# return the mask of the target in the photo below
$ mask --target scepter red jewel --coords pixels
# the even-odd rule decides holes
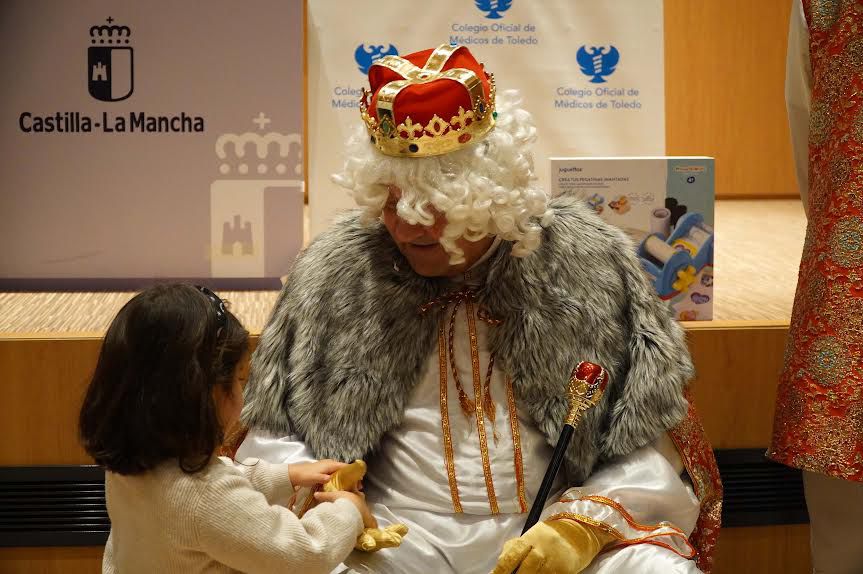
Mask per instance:
[[[544,507],[572,436],[584,413],[599,402],[607,386],[609,379],[607,371],[598,364],[583,361],[579,363],[572,372],[567,390],[570,401],[570,407],[549,465],[545,474],[538,493],[529,512],[522,534],[526,533],[529,529],[537,523]]]

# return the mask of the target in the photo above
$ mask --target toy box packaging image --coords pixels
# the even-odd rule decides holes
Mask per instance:
[[[660,297],[670,304],[679,320],[712,320],[713,299],[714,207],[714,159],[707,157],[622,157],[612,158],[552,157],[551,162],[551,183],[553,195],[572,194],[582,198],[604,220],[624,230],[634,242],[641,265]]]

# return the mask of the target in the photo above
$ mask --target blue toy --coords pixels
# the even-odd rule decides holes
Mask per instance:
[[[643,240],[639,246],[638,253],[643,267],[651,276],[656,289],[662,299],[670,299],[679,293],[687,290],[702,269],[713,262],[714,233],[712,228],[704,223],[703,217],[697,213],[688,213],[679,219],[674,230],[667,239],[662,233],[654,233]]]

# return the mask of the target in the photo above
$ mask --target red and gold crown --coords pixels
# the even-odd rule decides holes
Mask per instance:
[[[364,90],[360,104],[360,111],[374,145],[384,154],[399,157],[424,157],[445,154],[477,141],[493,128],[495,121],[495,90],[493,78],[464,46],[442,45],[433,50],[429,49],[404,56],[387,56],[375,62],[368,72],[371,91]]]

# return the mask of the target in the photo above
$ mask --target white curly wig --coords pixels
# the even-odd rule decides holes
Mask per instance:
[[[521,99],[517,91],[511,90],[496,94],[497,124],[481,141],[445,155],[420,158],[400,158],[383,155],[372,145],[365,127],[361,124],[347,144],[345,165],[342,173],[333,175],[334,182],[350,190],[356,202],[364,210],[363,219],[368,223],[380,217],[389,194],[388,185],[395,185],[403,191],[397,207],[398,216],[410,224],[432,225],[435,219],[428,209],[430,205],[446,216],[447,222],[440,241],[454,265],[464,262],[464,254],[455,243],[460,237],[475,242],[490,234],[513,242],[512,256],[526,256],[540,246],[542,226],[548,226],[553,216],[547,206],[548,196],[536,183],[530,144],[536,140],[536,129],[530,113],[519,107]]]

